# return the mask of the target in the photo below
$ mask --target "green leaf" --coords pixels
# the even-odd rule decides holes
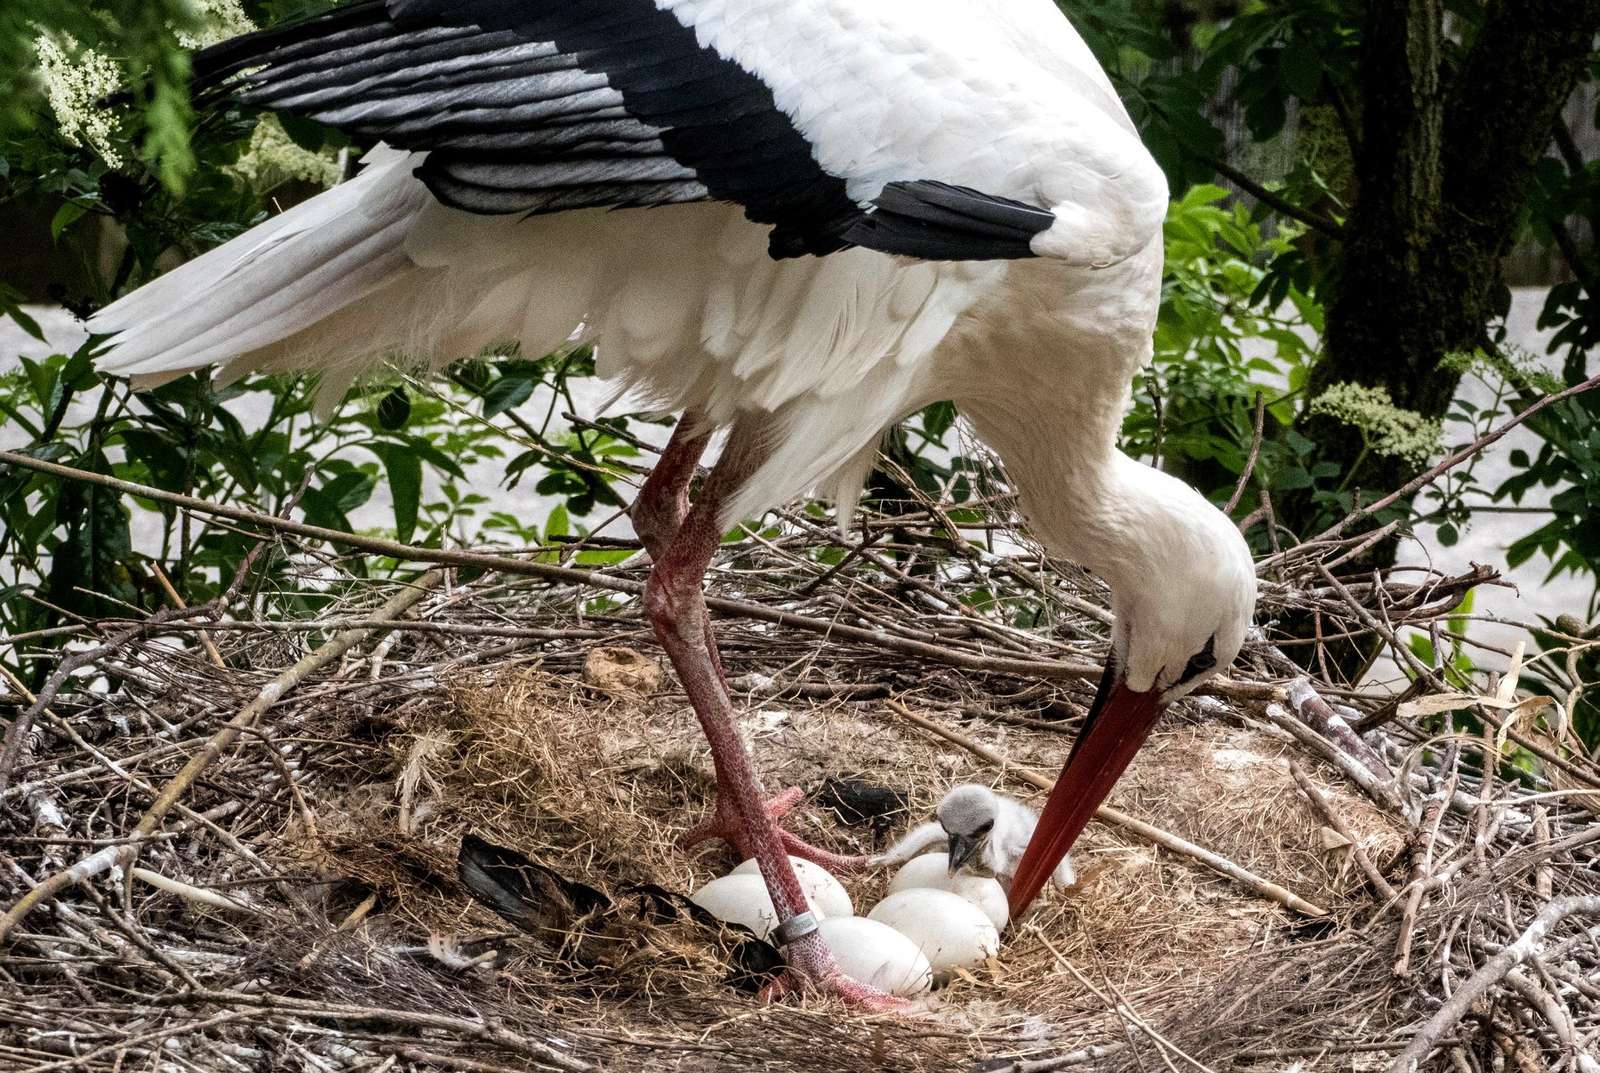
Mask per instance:
[[[402,542],[409,542],[415,530],[422,488],[422,464],[417,455],[397,443],[372,444],[372,449],[381,456],[387,473],[396,526],[396,538]]]
[[[483,394],[483,417],[491,417],[520,405],[530,397],[537,382],[527,377],[511,375],[502,377],[494,382]]]
[[[116,492],[93,485],[65,481],[55,504],[55,525],[64,526],[67,534],[52,556],[48,589],[50,602],[66,609],[96,616],[124,612],[114,604],[96,598],[95,593],[137,605],[140,596],[132,584],[129,568],[133,555],[128,515]],[[112,468],[104,455],[97,452],[75,460],[76,467],[107,474]]]
[[[0,313],[12,319],[26,333],[40,342],[47,342],[40,325],[20,307],[23,294],[0,281]]]
[[[62,204],[52,219],[50,225],[52,240],[58,242],[63,232],[88,213],[88,209],[78,202],[69,201]]]
[[[276,116],[285,133],[296,146],[313,153],[321,150],[327,139],[328,128],[317,122],[286,113],[277,113]]]
[[[923,431],[934,440],[941,440],[955,422],[957,414],[953,403],[946,401],[933,404],[923,411],[922,422]]]
[[[566,506],[557,504],[552,510],[547,518],[544,535],[545,542],[549,542],[556,538],[566,537],[571,535],[570,515]]]
[[[53,413],[60,400],[60,383],[58,370],[53,362],[37,362],[22,356],[20,362],[24,369],[40,409],[47,415]]]
[[[377,408],[377,417],[380,427],[386,430],[395,431],[404,427],[409,419],[411,411],[410,399],[403,386],[397,386],[382,399]]]

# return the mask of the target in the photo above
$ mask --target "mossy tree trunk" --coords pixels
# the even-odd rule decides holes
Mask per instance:
[[[1362,107],[1355,161],[1359,189],[1346,229],[1340,274],[1328,312],[1323,352],[1309,379],[1310,398],[1338,381],[1386,388],[1396,405],[1436,419],[1446,414],[1461,376],[1440,364],[1445,357],[1487,343],[1488,326],[1509,304],[1501,266],[1515,239],[1528,191],[1561,109],[1583,76],[1600,28],[1600,0],[1487,0],[1484,23],[1465,53],[1447,40],[1446,0],[1369,0],[1361,52]],[[1361,452],[1359,434],[1329,418],[1312,418],[1309,432],[1320,457],[1348,468]],[[1381,495],[1415,475],[1414,467],[1393,458],[1368,454],[1346,486]],[[1284,521],[1294,528],[1313,525],[1318,511],[1308,499],[1284,504]]]

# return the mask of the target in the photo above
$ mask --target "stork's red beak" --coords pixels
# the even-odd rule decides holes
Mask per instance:
[[[1106,674],[1016,872],[1009,893],[1011,919],[1016,920],[1029,907],[1149,735],[1165,706],[1159,699],[1159,691],[1136,692],[1128,688],[1114,667],[1108,664]]]

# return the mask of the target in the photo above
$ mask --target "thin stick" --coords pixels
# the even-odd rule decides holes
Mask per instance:
[[[302,1016],[330,1019],[343,1023],[377,1022],[408,1025],[454,1032],[519,1053],[538,1062],[572,1073],[591,1073],[596,1067],[545,1044],[513,1032],[489,1020],[476,1020],[433,1013],[302,1000],[284,996],[237,991],[213,992],[200,991],[173,996],[173,1002],[191,1002],[235,1005],[296,1013]]]
[[[1416,928],[1416,918],[1421,908],[1433,870],[1434,851],[1443,817],[1455,788],[1457,776],[1452,775],[1441,793],[1426,804],[1420,826],[1423,832],[1423,843],[1416,848],[1408,895],[1403,911],[1395,961],[1392,970],[1394,977],[1406,977],[1410,971],[1411,951]]]
[[[0,919],[0,943],[4,943],[12,930],[29,912],[68,888],[118,866],[130,867],[146,837],[152,834],[197,776],[230,746],[238,736],[309,675],[338,660],[373,631],[366,629],[344,631],[285,670],[260,690],[256,697],[215,733],[179,773],[167,782],[132,833],[133,842],[107,847],[46,878],[26,893]],[[421,600],[443,578],[443,571],[432,570],[393,596],[373,616],[376,621],[397,617]]]
[[[1317,732],[1336,744],[1364,765],[1377,777],[1385,781],[1393,781],[1393,774],[1376,751],[1366,743],[1331,705],[1317,693],[1308,678],[1301,676],[1292,681],[1287,689],[1288,702],[1296,714]]]
[[[1272,724],[1287,732],[1298,741],[1323,757],[1360,787],[1378,805],[1388,811],[1396,811],[1402,806],[1397,784],[1383,782],[1362,764],[1313,730],[1281,705],[1273,703],[1265,706],[1263,713]]]
[[[1318,917],[1327,915],[1327,911],[1275,883],[1265,879],[1212,851],[1103,804],[1096,811],[1095,818],[1195,862],[1233,880],[1254,893],[1304,915]],[[1005,771],[1009,771],[1041,791],[1048,792],[1054,784],[1044,776],[1029,769],[1013,766],[1001,755],[952,729],[916,713],[892,698],[885,703],[896,714],[923,729],[956,744]]]
[[[1264,432],[1265,406],[1263,393],[1258,390],[1255,394],[1254,428],[1251,448],[1232,495],[1224,508],[1224,512],[1231,515],[1241,498],[1258,459]]]
[[[1320,790],[1313,784],[1300,766],[1293,760],[1289,760],[1289,769],[1292,776],[1322,821],[1348,841],[1352,859],[1362,871],[1377,892],[1387,901],[1393,901],[1399,895],[1362,848],[1354,831],[1333,809]]]
[[[150,565],[154,574],[170,602],[180,610],[187,609],[187,604],[173,585],[159,563],[152,561]],[[217,647],[208,634],[202,630],[199,635],[200,642],[215,666],[224,669],[225,663]]]

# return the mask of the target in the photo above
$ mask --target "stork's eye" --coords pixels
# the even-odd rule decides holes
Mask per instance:
[[[993,821],[989,820],[979,825],[973,832],[976,835],[981,835],[989,833],[993,826]]]
[[[1214,651],[1215,637],[1209,638],[1202,650],[1189,660],[1179,680],[1181,682],[1187,682],[1215,668],[1217,663]]]

